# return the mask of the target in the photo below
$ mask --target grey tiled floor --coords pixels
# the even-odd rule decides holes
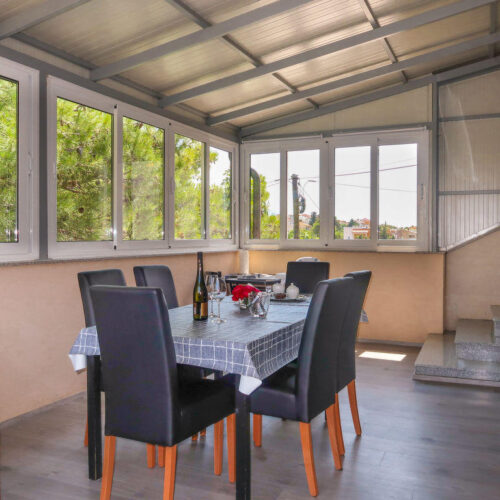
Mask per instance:
[[[335,472],[323,416],[319,416],[313,423],[313,437],[320,498],[402,500],[491,500],[500,498],[500,391],[494,389],[426,384],[412,381],[413,365],[418,349],[365,344],[358,346],[358,355],[366,350],[403,353],[407,356],[402,362],[359,358],[357,382],[363,436],[357,440],[353,430],[346,393],[340,396],[346,452],[343,471]],[[42,412],[0,428],[0,490],[2,500],[21,500],[99,499],[100,482],[88,481],[86,474],[86,450],[82,445],[85,399],[81,395]],[[263,448],[253,450],[253,499],[295,500],[309,498],[302,460],[298,424],[264,417]],[[177,471],[176,499],[234,499],[234,486],[227,481],[227,464],[221,477],[213,476],[212,433],[210,428],[206,439],[195,443],[187,441],[180,446]],[[145,445],[119,439],[112,499],[160,499],[162,495],[162,469],[147,470]]]

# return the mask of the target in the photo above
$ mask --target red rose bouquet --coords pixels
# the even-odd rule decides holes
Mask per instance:
[[[250,285],[238,285],[233,289],[232,296],[232,300],[236,302],[237,300],[239,303],[241,308],[247,308],[250,301],[249,298],[260,292],[258,289]]]

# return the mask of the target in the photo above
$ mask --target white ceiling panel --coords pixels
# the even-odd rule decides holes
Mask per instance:
[[[92,0],[87,3],[33,27],[24,33],[60,50],[98,65],[104,65],[200,30],[200,26],[166,0]],[[265,64],[343,39],[372,29],[358,0],[311,0],[305,5],[232,32],[230,37]],[[121,75],[150,89],[172,94],[253,68],[245,56],[220,39],[213,39],[130,69]],[[490,7],[486,6],[444,20],[390,36],[388,40],[396,56],[401,60],[487,33],[490,28]],[[279,75],[300,90],[388,64],[389,58],[380,40],[308,61],[279,71]],[[289,90],[272,75],[266,75],[190,99],[184,103],[204,113],[215,114],[240,108],[290,94]],[[386,25],[456,1],[452,0],[366,0],[380,25]],[[209,23],[216,24],[233,17],[272,3],[277,0],[182,0]],[[323,104],[400,82],[402,77],[396,73],[312,97],[315,102]],[[404,71],[408,77],[413,78],[489,55],[486,47]],[[233,123],[240,126],[305,109],[311,109],[311,104],[303,99],[295,102],[237,119]],[[43,0],[0,0],[0,22],[45,1]],[[500,8],[497,21],[500,27]]]
[[[197,25],[187,19],[164,0],[93,0],[30,29],[26,33],[58,48],[99,65],[103,65],[174,39],[200,29]]]
[[[16,0],[0,0],[0,21],[3,21],[8,18],[19,14],[24,11],[28,10],[33,7],[42,3],[43,3],[43,0],[26,0],[22,1]]]

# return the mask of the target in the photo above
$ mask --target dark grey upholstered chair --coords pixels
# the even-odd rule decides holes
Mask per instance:
[[[174,280],[170,269],[168,266],[160,265],[152,265],[148,266],[135,266],[133,269],[136,283],[138,287],[157,287],[162,289],[169,309],[177,308],[179,305]]]
[[[337,394],[347,386],[352,417],[356,434],[360,436],[362,432],[357,404],[357,399],[355,381],[356,376],[355,363],[355,345],[359,324],[367,289],[369,285],[371,277],[371,271],[365,270],[348,273],[344,276],[353,278],[353,291],[346,315],[343,328],[343,333],[339,348],[337,382]],[[340,413],[338,413],[336,421],[339,425],[337,430],[340,450],[342,456],[345,452],[341,426]],[[335,411],[339,412],[339,406],[337,403]]]
[[[347,386],[351,412],[355,429],[357,436],[361,435],[361,428],[357,403],[355,380],[355,345],[359,323],[367,290],[371,277],[371,271],[357,271],[345,275],[345,277],[352,278],[353,282],[351,297],[345,317],[339,349],[337,368],[337,383],[334,408],[335,412],[335,427],[340,455],[344,455],[345,451],[342,432],[338,400],[338,393]],[[261,446],[262,438],[262,424],[261,415],[254,414],[254,424],[253,428],[254,442],[256,446]],[[289,370],[296,369],[298,363],[294,362],[288,366]]]
[[[95,285],[107,285],[126,286],[126,282],[123,273],[121,269],[104,269],[106,270],[88,271],[78,273],[78,279],[82,301],[84,312],[86,327],[95,326],[95,316],[90,294],[90,288]]]
[[[300,422],[300,428],[304,460],[309,489],[312,496],[316,496],[318,492],[312,447],[310,423],[313,418],[326,410],[330,440],[336,469],[342,468],[337,441],[335,404],[338,381],[337,361],[343,327],[353,288],[354,278],[341,278],[319,282],[316,287],[305,322],[298,359],[297,368],[287,366],[277,372],[264,381],[261,387],[254,391],[250,397],[250,409],[259,419],[263,415],[277,417]]]
[[[317,284],[321,281],[329,279],[330,265],[328,262],[288,262],[285,285],[285,289],[292,283],[296,285],[299,289],[300,293],[308,294],[312,294]]]
[[[107,270],[87,271],[78,273],[78,279],[84,313],[85,323],[86,327],[96,326],[95,316],[90,293],[91,286],[98,285],[112,285],[125,286],[126,282],[123,273],[120,269],[105,269]],[[87,421],[85,428],[84,446],[88,446],[88,423]],[[102,373],[100,378],[101,390],[104,390]]]
[[[133,270],[137,286],[140,287],[154,287],[161,288],[165,297],[169,309],[177,308],[179,305],[174,280],[170,268],[164,265],[153,265],[149,266],[135,266]],[[178,365],[179,377],[183,379],[196,379],[210,375],[214,371],[212,370],[188,365]]]
[[[165,458],[164,499],[174,499],[177,444],[210,425],[216,425],[214,452],[217,467],[222,470],[222,437],[223,419],[234,413],[234,390],[220,381],[201,379],[194,381],[180,381],[178,377],[175,350],[170,328],[168,308],[161,288],[94,286],[91,290],[101,354],[102,369],[106,382],[105,444],[101,493],[101,500],[110,499],[113,475],[116,441],[117,437],[158,445]]]

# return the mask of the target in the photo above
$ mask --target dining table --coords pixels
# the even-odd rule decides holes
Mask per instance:
[[[235,388],[236,430],[236,500],[247,500],[251,498],[251,460],[249,396],[270,375],[297,358],[304,324],[311,298],[307,297],[301,301],[272,302],[265,319],[251,317],[249,310],[244,310],[228,296],[221,303],[221,317],[226,321],[219,324],[213,321],[194,321],[192,315],[192,305],[169,309],[169,320],[178,363],[206,368],[238,376]],[[91,326],[81,330],[69,353],[75,371],[83,371],[86,367],[87,379],[88,451],[89,479],[98,480],[102,475],[101,385],[100,352],[96,328]]]

